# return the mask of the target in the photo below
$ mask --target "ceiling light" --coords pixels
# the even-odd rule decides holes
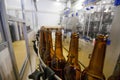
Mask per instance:
[[[38,2],[40,0],[35,0]]]
[[[58,2],[61,0],[56,0]]]

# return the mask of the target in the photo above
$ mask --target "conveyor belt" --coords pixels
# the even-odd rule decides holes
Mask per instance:
[[[28,76],[30,79],[37,80],[40,79],[40,80],[53,80],[54,77],[56,80],[62,80],[61,78],[55,74],[55,72],[44,63],[39,53],[39,48],[38,47],[39,47],[39,45],[37,46],[37,44],[39,44],[39,42],[37,42],[37,44],[35,44],[35,42],[34,42],[34,46],[33,46],[34,47],[33,49],[35,50],[37,50],[38,58],[39,58],[39,63],[41,63],[39,64],[39,68],[36,69],[34,72]],[[36,40],[35,40],[36,41]],[[36,48],[36,49],[35,48]],[[36,52],[36,51],[35,52]],[[52,78],[52,79],[51,79]]]

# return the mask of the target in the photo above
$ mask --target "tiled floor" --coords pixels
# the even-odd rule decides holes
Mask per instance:
[[[26,54],[26,50],[25,41],[23,40],[19,41],[17,41],[13,43],[15,57],[16,59],[17,66],[19,70],[19,73],[21,69],[26,58],[27,52]],[[29,74],[31,74],[35,69],[36,63],[37,65],[36,61],[37,57],[33,50],[33,46],[32,41],[29,46],[30,50],[30,59],[29,59],[26,67],[24,72],[22,80],[31,80],[29,79],[28,78]]]
[[[26,64],[25,70],[23,74],[22,80],[31,80],[29,79],[28,79],[28,75],[32,73],[32,71],[33,73],[36,67],[36,63],[37,65],[36,60],[37,57],[34,51],[33,50],[33,45],[32,40],[35,39],[35,35],[34,31],[32,31],[28,33],[29,46],[30,54],[30,59],[28,59],[27,66]],[[20,72],[24,62],[27,57],[26,47],[25,42],[25,40],[21,40],[19,41],[15,41],[13,44],[14,53],[17,65],[19,72]]]
[[[14,53],[17,65],[19,71],[19,73],[25,60],[27,56],[26,57],[27,53],[26,50],[25,41],[23,40],[19,40],[21,41],[17,41],[13,42],[13,45]]]
[[[23,80],[33,80],[28,78],[28,77],[31,73],[35,71],[36,67],[36,63],[37,65],[36,61],[37,57],[33,50],[33,47],[31,46],[29,46],[30,50],[30,60],[28,60],[27,66],[25,70],[24,75],[22,79]]]
[[[82,65],[84,65],[86,67],[88,66],[89,62],[90,61],[89,56],[92,53],[93,47],[89,42],[86,42],[84,40],[81,39],[79,39],[78,60],[80,62],[79,64],[81,65],[81,69],[83,70],[85,68]],[[63,53],[66,59],[67,59],[68,52],[67,51],[69,50],[69,44],[70,44],[70,40],[66,40],[63,42],[63,47],[65,48],[63,49]],[[81,65],[81,64],[83,64]],[[80,63],[81,63],[81,64]]]

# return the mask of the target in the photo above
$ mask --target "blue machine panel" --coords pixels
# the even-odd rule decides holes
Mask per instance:
[[[88,4],[100,1],[101,0],[85,0],[83,4],[85,5],[89,5]]]
[[[120,4],[120,0],[115,0],[114,4],[115,6],[119,6]]]

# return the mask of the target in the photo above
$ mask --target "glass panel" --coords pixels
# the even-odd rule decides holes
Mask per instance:
[[[0,44],[2,42],[2,38],[1,33],[0,31]]]
[[[1,19],[1,12],[0,14],[0,43],[4,42],[5,40],[4,39],[2,26]]]
[[[27,56],[26,53],[27,53],[26,48],[25,39],[24,41],[23,27],[23,23],[18,22],[8,21],[9,25],[10,33],[12,41],[13,48],[16,61],[19,72],[20,73],[22,69],[24,63]]]

